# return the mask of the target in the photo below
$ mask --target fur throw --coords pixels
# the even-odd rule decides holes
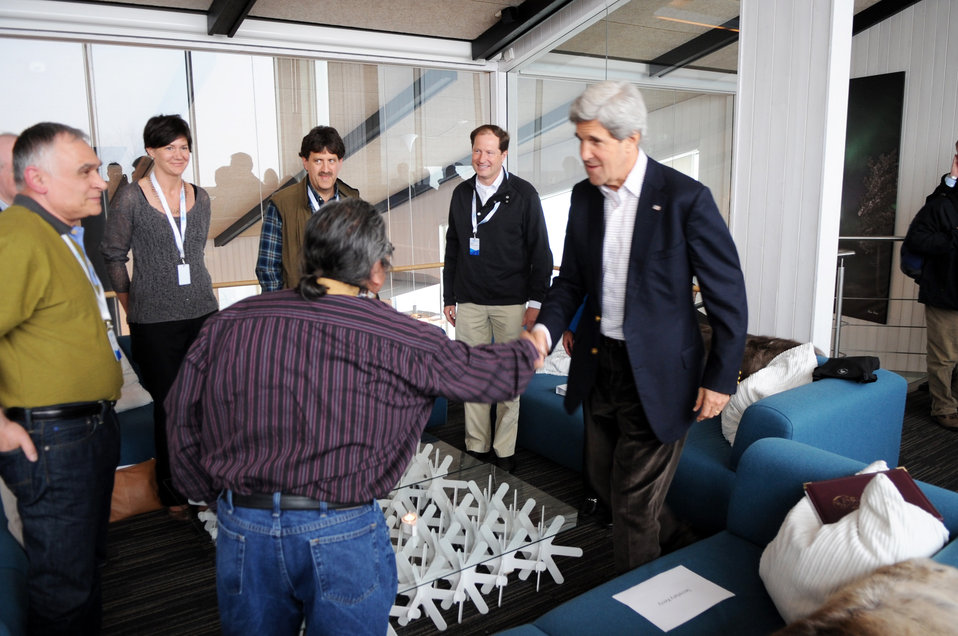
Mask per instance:
[[[774,636],[798,636],[820,634],[836,636],[865,636],[954,634],[958,628],[958,569],[927,559],[913,559],[877,569],[869,575],[845,586],[832,595],[820,609],[803,619],[799,620],[776,632]]]
[[[785,351],[801,345],[802,343],[790,339],[771,336],[754,335],[748,334],[746,338],[746,345],[740,370],[739,381],[741,382],[750,375],[763,368],[774,358]],[[710,345],[712,334],[711,328],[708,324],[700,323],[700,327],[706,351],[710,350]]]

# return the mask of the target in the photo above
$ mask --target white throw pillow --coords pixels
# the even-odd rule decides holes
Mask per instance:
[[[785,351],[771,360],[767,366],[755,372],[740,383],[721,414],[722,432],[731,445],[734,441],[741,418],[748,406],[761,399],[801,385],[811,383],[812,374],[818,363],[813,343],[806,343]]]
[[[122,412],[152,403],[152,398],[149,393],[140,383],[134,369],[124,354],[120,360],[124,381],[121,392],[121,397],[117,402],[115,408],[116,412]]]
[[[859,508],[833,524],[822,524],[807,496],[798,502],[788,514],[779,532],[762,554],[759,572],[769,594],[786,623],[802,618],[818,609],[832,593],[844,585],[872,572],[876,568],[913,558],[930,557],[948,541],[948,531],[944,524],[917,506],[906,502],[887,476],[878,474],[870,481],[863,492]],[[885,469],[884,462],[877,462],[862,472],[872,472]]]
[[[545,359],[544,366],[536,371],[538,373],[567,376],[570,368],[571,359],[560,342]]]

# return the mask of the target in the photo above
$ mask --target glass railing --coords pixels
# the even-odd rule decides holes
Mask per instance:
[[[872,355],[879,357],[884,368],[895,370],[911,381],[923,379],[925,373],[926,339],[923,307],[917,302],[918,287],[915,282],[901,274],[898,267],[898,249],[903,237],[897,236],[867,237],[841,237],[837,264],[838,270],[833,318],[834,331],[832,356],[849,356]],[[455,329],[443,317],[442,262],[392,266],[380,296],[399,311],[443,328],[453,338]],[[221,308],[260,291],[257,280],[214,282],[213,287]],[[122,310],[115,302],[119,318],[118,322],[126,333],[126,322]],[[865,272],[856,260],[870,260]],[[877,288],[883,290],[885,294],[873,292]]]

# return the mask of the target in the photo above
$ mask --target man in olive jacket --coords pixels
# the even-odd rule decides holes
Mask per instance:
[[[345,152],[345,144],[336,129],[328,126],[316,126],[303,138],[300,154],[307,176],[298,183],[287,186],[271,196],[263,217],[258,258],[255,271],[263,292],[294,288],[299,284],[302,250],[306,221],[325,203],[342,198],[359,197],[359,192],[338,179]]]

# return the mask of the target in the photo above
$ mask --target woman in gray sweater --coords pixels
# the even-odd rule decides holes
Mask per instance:
[[[182,176],[190,160],[192,138],[188,124],[179,115],[161,115],[150,118],[144,129],[144,146],[153,163],[152,173],[121,189],[111,203],[101,247],[109,277],[129,323],[133,358],[138,365],[146,388],[153,398],[157,480],[161,499],[174,517],[184,519],[189,515],[186,499],[175,490],[171,482],[163,403],[186,353],[206,318],[217,310],[218,305],[212,289],[211,278],[204,261],[204,250],[210,223],[210,198],[206,191],[183,181]],[[126,266],[131,251],[133,258],[132,281]]]

